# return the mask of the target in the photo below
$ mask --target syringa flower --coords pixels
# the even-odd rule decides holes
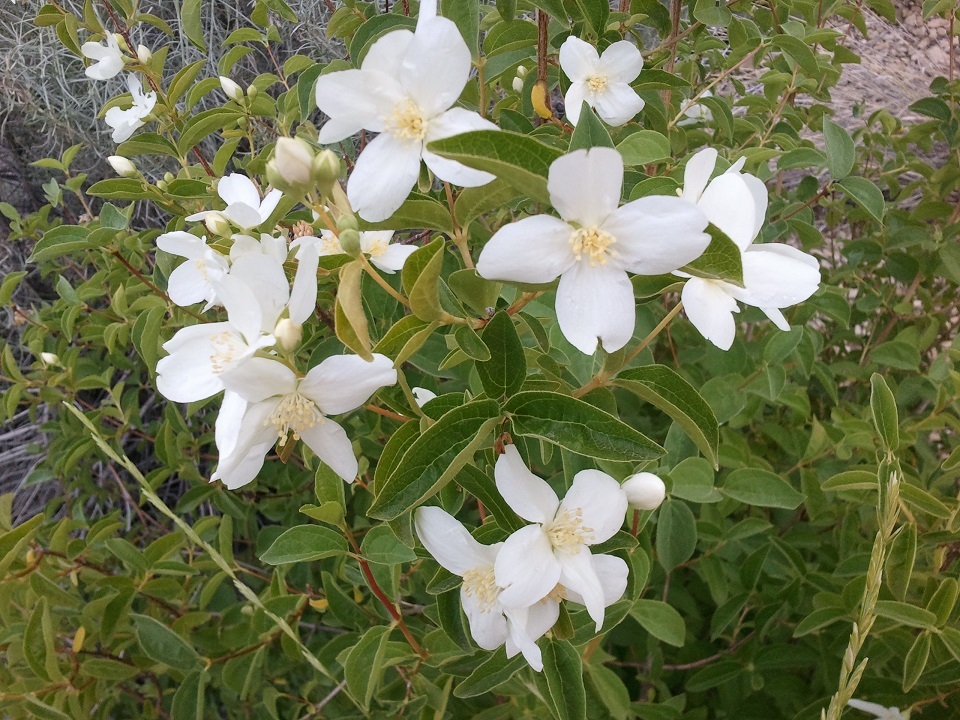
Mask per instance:
[[[906,716],[902,713],[900,709],[894,706],[886,707],[876,703],[864,701],[856,699],[850,699],[847,704],[851,707],[866,712],[870,713],[875,716],[875,720],[906,720]]]
[[[126,110],[116,106],[108,109],[104,117],[105,122],[113,129],[112,140],[116,143],[122,143],[131,137],[135,131],[145,124],[145,118],[152,112],[157,100],[156,92],[144,93],[142,83],[136,75],[130,74],[127,80],[128,87],[133,99],[133,105]]]
[[[495,561],[495,583],[504,588],[499,600],[506,607],[529,607],[551,594],[559,584],[584,604],[598,631],[602,625],[608,597],[622,593],[625,586],[626,564],[613,556],[601,562],[619,565],[618,571],[606,566],[602,578],[589,547],[610,539],[623,524],[628,504],[626,495],[618,482],[599,470],[584,470],[576,474],[562,503],[550,486],[527,469],[515,446],[507,445],[495,465],[496,487],[506,502],[520,517],[535,524],[516,531],[505,542]],[[618,584],[624,577],[623,588],[605,587],[604,577]]]
[[[819,265],[815,258],[789,245],[779,243],[753,244],[763,225],[767,206],[767,189],[763,182],[753,175],[741,172],[743,159],[731,166],[726,172],[711,180],[717,157],[716,149],[706,148],[690,159],[685,169],[682,199],[697,206],[715,226],[725,233],[741,250],[744,288],[722,281],[677,274],[688,278],[681,293],[684,309],[691,322],[705,338],[723,350],[730,349],[737,331],[733,313],[739,312],[737,301],[760,308],[778,328],[788,331],[790,327],[780,309],[806,300],[817,290],[820,280]]]
[[[188,216],[186,221],[201,221],[210,216],[219,216],[246,230],[257,227],[266,222],[277,206],[283,194],[279,189],[273,189],[262,198],[255,184],[247,177],[238,173],[234,173],[219,180],[217,187],[217,193],[227,206],[223,211],[205,211]]]
[[[463,578],[460,592],[461,604],[468,621],[473,638],[481,648],[491,651],[505,644],[508,658],[521,653],[534,670],[541,671],[543,667],[541,653],[535,642],[555,624],[559,614],[559,604],[553,600],[534,604],[528,608],[507,608],[500,603],[499,598],[502,589],[496,582],[494,568],[502,543],[486,546],[474,539],[462,524],[439,507],[422,506],[415,512],[415,523],[417,534],[424,546],[443,568]]]
[[[392,243],[393,231],[359,231],[360,248],[374,266],[388,274],[393,274],[401,269],[409,256],[417,250],[417,246]],[[320,256],[338,255],[344,252],[337,236],[331,230],[321,229],[320,236],[303,236],[291,242],[291,249],[299,247],[313,246]]]
[[[156,241],[158,249],[187,259],[169,274],[167,292],[171,300],[179,306],[188,306],[202,301],[206,303],[204,311],[218,303],[214,283],[226,275],[229,268],[229,260],[208,245],[205,237],[201,238],[183,231],[175,231],[160,235]]]
[[[88,77],[97,80],[106,80],[114,77],[122,71],[124,64],[123,56],[116,38],[113,34],[106,34],[106,46],[96,42],[86,42],[81,47],[81,53],[84,57],[97,61],[86,68],[85,73]]]
[[[635,324],[635,299],[628,272],[646,275],[669,273],[699,257],[711,240],[704,231],[708,218],[697,208],[677,197],[647,196],[619,207],[623,180],[623,163],[620,154],[613,148],[596,147],[589,150],[579,150],[556,159],[550,167],[547,185],[552,204],[561,216],[535,215],[501,227],[484,247],[477,262],[477,271],[483,278],[533,284],[548,283],[560,277],[555,307],[560,329],[569,342],[585,354],[594,354],[599,339],[608,353],[623,347],[632,336]]]
[[[569,36],[561,46],[559,53],[560,67],[572,82],[564,98],[566,116],[573,126],[577,124],[584,101],[595,110],[600,118],[612,126],[623,125],[637,115],[643,108],[645,103],[630,85],[638,76],[643,66],[643,59],[638,47],[627,41],[617,41],[608,46],[600,56],[594,46],[574,36]]]
[[[345,481],[352,482],[358,471],[358,464],[350,441],[342,427],[327,416],[349,412],[359,408],[377,389],[397,383],[397,374],[390,359],[376,353],[370,362],[353,355],[332,356],[324,360],[301,378],[282,362],[271,358],[253,357],[223,373],[223,381],[228,391],[238,398],[231,407],[222,406],[217,421],[218,428],[222,422],[230,429],[216,433],[221,458],[211,480],[221,480],[231,490],[252,482],[262,467],[265,455],[276,442],[283,447],[290,439],[301,440],[325,463]]]
[[[453,107],[467,83],[471,68],[470,52],[455,24],[448,19],[434,16],[433,9],[425,2],[415,32],[396,30],[385,34],[370,47],[359,70],[339,71],[320,76],[316,85],[317,106],[331,118],[320,130],[319,141],[324,144],[335,143],[363,130],[380,133],[360,153],[347,184],[348,198],[354,210],[364,219],[373,222],[385,220],[401,206],[418,180],[422,160],[439,179],[461,186],[478,186],[490,182],[495,176],[440,157],[424,149],[428,142],[475,130],[497,130],[496,126],[475,112]]]

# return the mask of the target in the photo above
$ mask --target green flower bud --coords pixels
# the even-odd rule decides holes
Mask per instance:
[[[313,158],[312,163],[313,175],[321,192],[325,195],[329,195],[332,187],[338,180],[341,172],[341,162],[338,156],[330,150],[326,149],[317,154]]]
[[[359,257],[361,254],[361,249],[360,236],[358,230],[346,229],[339,233],[339,240],[342,248],[345,253],[353,257]]]
[[[343,214],[337,219],[336,223],[338,232],[341,232],[349,230],[357,230],[359,229],[357,217],[352,214]]]
[[[233,233],[232,226],[221,214],[217,213],[209,215],[205,218],[204,223],[207,228],[213,235],[225,237],[229,237]]]

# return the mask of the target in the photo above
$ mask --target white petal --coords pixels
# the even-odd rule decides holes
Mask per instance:
[[[768,308],[784,308],[806,300],[817,290],[820,280],[820,272],[815,259],[799,250],[783,244],[765,244],[752,247],[742,254],[744,289],[734,293],[742,301],[754,306]]]
[[[517,651],[521,652],[533,670],[539,672],[543,670],[542,654],[535,641],[529,634],[527,630],[528,613],[527,609],[505,609],[504,613],[508,621],[508,657],[512,657]]]
[[[714,170],[718,154],[716,149],[708,147],[695,154],[687,163],[684,170],[684,184],[681,197],[689,202],[697,203],[707,185]]]
[[[419,248],[413,245],[390,244],[384,252],[379,255],[370,257],[370,262],[383,272],[391,274],[401,270],[407,259],[411,255]]]
[[[561,68],[568,78],[573,82],[581,82],[596,71],[599,63],[599,54],[594,46],[572,35],[562,43],[559,52],[559,60]]]
[[[259,202],[253,206],[241,202],[231,203],[222,213],[222,215],[239,227],[246,230],[257,227],[264,222],[264,218],[260,215]]]
[[[251,305],[256,304],[260,312],[260,324],[256,331],[272,332],[290,297],[290,287],[281,261],[265,255],[250,253],[237,258],[230,269],[229,278],[239,282],[250,296],[243,300],[244,318],[250,318],[249,330],[245,325],[244,332],[245,336],[252,328],[253,311]],[[236,302],[229,304],[223,299],[229,316],[234,322]]]
[[[637,46],[628,41],[622,40],[610,44],[599,57],[599,67],[602,72],[607,73],[608,79],[628,84],[633,82],[640,73],[643,67],[643,57]]]
[[[422,544],[440,565],[452,573],[461,576],[467,571],[487,564],[486,557],[481,548],[481,544],[476,541],[463,525],[447,512],[436,506],[420,506],[414,514],[416,533]]]
[[[776,308],[760,308],[769,319],[781,330],[787,332],[791,330],[790,325],[781,311]]]
[[[584,101],[592,106],[591,99],[592,95],[587,92],[586,83],[581,81],[571,83],[564,97],[564,105],[566,117],[572,125],[577,126]]]
[[[588,150],[578,150],[560,157],[550,165],[548,177],[548,186],[551,202],[564,220],[587,226],[598,226],[619,206],[623,177],[623,162],[620,153],[613,148],[595,147]]]
[[[407,94],[420,108],[428,119],[448,109],[456,102],[468,80],[471,66],[470,52],[458,28],[451,20],[440,17],[421,19],[417,26],[414,39],[402,60],[400,75],[403,87]]]
[[[598,470],[588,469],[578,472],[575,476],[572,484],[560,506],[560,513],[565,509],[571,512],[580,511],[583,525],[592,529],[590,536],[584,543],[590,545],[602,543],[612,537],[622,527],[627,511],[627,497],[620,485],[614,478]]]
[[[452,108],[429,121],[427,133],[425,139],[426,143],[476,130],[497,130],[498,126],[484,119],[477,113],[461,108]],[[424,151],[423,160],[434,174],[440,179],[464,187],[473,187],[485,184],[493,180],[495,176],[489,173],[470,168],[458,162],[446,159],[429,151]]]
[[[625,561],[621,558],[616,556],[603,554],[592,554],[592,560],[594,569],[600,582],[604,600],[604,605],[608,607],[622,598],[626,590],[629,570]]]
[[[240,333],[245,339],[247,344],[254,344],[261,334],[262,320],[262,310],[253,291],[243,280],[231,274],[211,280],[217,296],[224,305],[233,330]]]
[[[275,431],[267,421],[278,405],[280,399],[275,399],[249,406],[241,421],[241,427],[234,446],[228,454],[221,451],[219,465],[210,480],[221,479],[228,488],[234,489],[252,481],[262,468],[264,457],[277,440]]]
[[[204,271],[197,267],[197,261],[188,260],[176,268],[171,274],[168,280],[167,294],[174,303],[182,307],[187,306],[210,299],[214,294],[213,288],[210,284]]]
[[[526,634],[534,640],[538,639],[547,633],[556,623],[559,617],[559,604],[556,600],[546,599],[533,605],[526,609],[527,614],[525,626]]]
[[[382,387],[394,385],[397,381],[397,374],[390,359],[380,354],[373,354],[373,360],[369,362],[356,355],[338,355],[329,357],[310,370],[300,383],[300,393],[314,400],[325,415],[333,415],[353,411],[368,400],[370,396]]]
[[[706,215],[709,221],[726,234],[741,250],[745,250],[755,238],[756,208],[754,196],[749,187],[739,174],[724,173],[711,181],[701,196],[698,206]]]
[[[377,222],[387,219],[400,207],[411,191],[419,176],[422,144],[400,140],[389,133],[384,133],[372,140],[361,153],[357,160],[347,185],[348,198],[355,212],[368,222]]]
[[[215,351],[214,338],[219,338],[222,344],[231,341],[238,347],[243,347],[243,341],[229,323],[206,323],[182,328],[163,347],[170,354],[157,362],[157,389],[168,399],[174,402],[193,402],[207,398],[224,389],[219,373],[214,372],[212,357]]]
[[[631,120],[643,109],[645,102],[630,86],[624,83],[611,83],[604,91],[596,96],[593,106],[601,119],[611,126],[623,125]]]
[[[171,254],[194,260],[202,256],[208,247],[204,240],[190,233],[182,231],[175,231],[162,234],[156,238],[156,244],[159,249]]]
[[[250,178],[239,173],[233,173],[219,180],[217,187],[217,192],[221,199],[228,205],[235,203],[242,203],[252,208],[259,207],[261,200],[260,194],[256,186]]]
[[[593,558],[587,546],[580,546],[578,552],[574,553],[566,552],[557,554],[562,568],[560,583],[579,594],[590,616],[596,622],[596,632],[600,631],[604,616],[605,600],[602,586],[593,565]]]
[[[611,264],[591,266],[587,260],[578,262],[561,276],[556,298],[556,310],[559,327],[565,338],[575,347],[585,354],[591,355],[596,351],[597,341],[601,341],[606,352],[613,352],[623,347],[631,339],[635,325],[635,303],[632,285],[625,271]]]
[[[280,190],[275,188],[269,191],[264,197],[259,206],[259,212],[263,222],[267,221],[274,211],[282,198],[283,194]]]
[[[99,60],[107,57],[112,54],[109,48],[96,42],[86,42],[81,47],[81,54],[88,59]]]
[[[294,323],[301,325],[312,315],[317,303],[317,273],[319,262],[319,256],[314,249],[305,249],[305,251],[298,254],[298,267],[292,287],[288,304],[289,316]]]
[[[296,377],[292,370],[278,360],[261,357],[250,357],[238,363],[232,368],[222,373],[223,384],[231,391],[236,393],[249,403],[260,403],[269,398],[285,396],[297,390]]]
[[[735,299],[724,290],[724,284],[696,277],[692,277],[685,283],[681,292],[681,297],[686,315],[702,336],[722,350],[728,350],[732,345],[736,332],[736,324],[732,314],[739,311]]]
[[[237,489],[252,482],[262,468],[266,454],[270,451],[275,441],[274,437],[268,442],[252,445],[241,455],[237,454],[227,458],[222,458],[211,478],[211,481],[221,480],[228,489]]]
[[[231,391],[225,391],[215,424],[215,439],[218,452],[222,455],[230,454],[234,450],[242,428],[242,420],[248,406],[247,402],[239,395]]]
[[[358,463],[353,451],[352,444],[343,428],[337,422],[325,417],[321,422],[300,431],[301,438],[314,453],[339,476],[346,482],[351,483],[356,477],[358,473]]]
[[[326,144],[340,141],[364,129],[380,133],[384,128],[384,119],[390,117],[394,105],[403,95],[398,83],[382,73],[359,70],[345,70],[322,75],[317,79],[316,88],[317,107],[332,119],[319,132],[319,142]]]
[[[536,215],[505,225],[498,230],[483,248],[477,262],[477,271],[483,278],[537,284],[551,282],[573,265],[574,261],[571,245],[572,227],[560,219],[546,215]]]
[[[853,708],[874,714],[877,718],[881,718],[888,714],[888,708],[879,704],[855,699],[850,699],[847,704]]]
[[[753,237],[756,238],[759,234],[765,219],[768,201],[768,191],[766,185],[758,178],[750,174],[744,173],[740,176],[747,185],[753,196],[754,200],[756,216]]]
[[[401,60],[408,53],[410,45],[414,38],[414,33],[406,29],[399,29],[387,33],[378,38],[369,48],[360,67],[365,72],[378,72],[393,78],[398,84],[400,81]],[[423,15],[423,7],[421,3],[421,18]]]
[[[505,445],[503,454],[498,457],[495,466],[495,477],[497,489],[511,508],[521,517],[531,522],[544,523],[553,519],[560,504],[556,494],[546,482],[532,473],[524,463],[515,445]]]
[[[710,237],[704,231],[707,224],[706,216],[696,207],[677,197],[661,196],[647,196],[633,201],[616,210],[602,226],[603,230],[613,235],[617,241],[611,249],[619,265],[631,272],[644,275],[654,275],[672,272],[700,256],[710,243]]]
[[[487,651],[497,650],[508,638],[508,623],[500,607],[489,608],[482,606],[475,595],[467,595],[462,587],[460,597],[462,607],[467,617],[471,634],[478,646]]]
[[[541,600],[554,589],[560,579],[561,565],[554,553],[548,537],[539,525],[530,525],[513,533],[504,543],[498,554],[494,567],[497,585],[505,588],[500,594],[500,603],[506,607],[526,607]]]

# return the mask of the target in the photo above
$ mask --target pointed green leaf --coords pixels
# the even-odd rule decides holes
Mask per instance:
[[[290,528],[283,532],[260,557],[261,561],[273,565],[300,562],[308,562],[347,552],[347,542],[341,534],[327,527],[316,525],[298,525]]]

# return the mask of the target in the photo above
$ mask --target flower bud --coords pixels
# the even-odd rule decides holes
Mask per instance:
[[[345,253],[353,257],[360,257],[361,251],[360,233],[356,230],[348,229],[343,231],[339,235],[339,240],[342,248]]]
[[[164,174],[163,180],[168,183],[172,182],[176,179],[175,176],[169,171]]]
[[[107,160],[117,174],[122,177],[127,178],[133,178],[138,176],[139,172],[133,162],[127,158],[120,156],[109,156]]]
[[[293,322],[290,318],[282,318],[277,323],[274,330],[274,336],[282,349],[289,351],[295,349],[299,344],[302,338],[303,333],[301,325]]]
[[[223,76],[219,76],[220,84],[222,89],[229,99],[240,101],[244,95],[242,88],[238,84],[228,77]]]
[[[313,166],[313,175],[321,191],[324,195],[328,195],[333,184],[338,181],[341,169],[341,162],[338,156],[330,150],[326,149],[315,155],[312,162]]]
[[[216,236],[229,237],[232,233],[232,227],[229,222],[220,213],[216,213],[207,216],[204,221],[204,224],[211,233]]]
[[[282,137],[277,140],[273,158],[277,171],[282,179],[291,187],[308,188],[312,183],[312,165],[315,153],[309,144],[302,139]]]
[[[53,367],[57,367],[62,366],[59,356],[53,353],[45,352],[40,352],[40,358],[42,362],[46,366]]]
[[[523,89],[523,79],[518,75],[514,77],[512,82],[512,86],[515,92],[521,93]]]
[[[427,389],[420,387],[412,387],[412,393],[418,406],[422,407],[424,404],[437,397],[435,393]]]
[[[149,63],[152,58],[152,53],[149,48],[148,48],[142,44],[139,44],[137,50],[137,55],[138,59],[141,63],[145,65]]]
[[[344,214],[339,217],[336,222],[338,233],[347,230],[358,230],[359,228],[357,219],[354,214],[350,213],[351,214]]]
[[[516,72],[517,77],[524,79],[528,71],[526,67],[522,65],[519,65]]]
[[[259,92],[259,91],[255,86],[251,84],[247,89],[247,95],[252,103],[255,100]]]
[[[666,489],[664,483],[657,475],[647,472],[641,472],[627,479],[622,486],[627,496],[629,505],[637,509],[646,510],[654,510],[662,503],[666,496]]]

